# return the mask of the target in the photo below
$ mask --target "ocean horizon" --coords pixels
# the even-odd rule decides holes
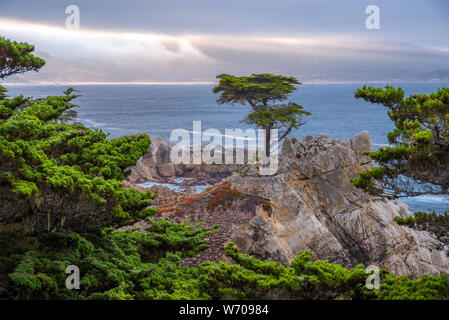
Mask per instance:
[[[27,82],[14,81],[2,82],[2,85],[7,86],[74,86],[79,85],[83,86],[96,85],[214,85],[219,83],[216,79],[208,81],[106,81],[102,82],[96,81],[25,81]],[[374,84],[420,84],[424,85],[429,84],[449,84],[448,81],[437,79],[429,81],[422,81],[388,80],[381,81],[377,80],[371,81],[323,81],[319,80],[315,81],[302,81],[300,85],[315,84],[319,85],[334,84],[365,84],[369,85]]]

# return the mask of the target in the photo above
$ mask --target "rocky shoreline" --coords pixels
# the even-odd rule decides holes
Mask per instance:
[[[180,193],[163,186],[152,186],[152,190],[157,196],[154,204],[160,208],[154,219],[162,218],[176,222],[186,221],[193,225],[201,222],[213,231],[207,240],[211,247],[195,257],[183,260],[183,265],[194,265],[207,261],[218,261],[224,259],[222,248],[225,242],[232,241],[238,245],[241,251],[259,258],[287,263],[291,261],[299,251],[306,250],[314,252],[314,259],[322,259],[349,267],[361,263],[389,269],[393,274],[419,277],[425,274],[449,273],[449,258],[443,244],[428,232],[415,230],[398,224],[393,220],[395,216],[407,217],[411,215],[406,204],[399,201],[370,196],[352,185],[350,179],[356,177],[358,172],[371,167],[374,163],[362,153],[373,148],[368,132],[364,131],[349,140],[330,139],[324,135],[302,139],[290,138],[285,141],[279,157],[279,169],[274,176],[249,175],[248,172],[257,172],[252,165],[237,166],[233,165],[171,165],[169,158],[171,145],[164,139],[154,139],[149,151],[132,169],[132,173],[125,183],[129,187],[139,188],[136,184],[148,181],[169,183],[180,177],[190,178],[182,181],[187,189]],[[213,186],[198,194],[190,186],[209,183]]]

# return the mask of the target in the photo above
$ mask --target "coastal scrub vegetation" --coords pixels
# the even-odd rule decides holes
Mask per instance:
[[[381,274],[381,284],[379,290],[368,290],[365,284],[368,276],[362,263],[351,269],[321,260],[312,261],[312,252],[302,252],[288,265],[262,260],[240,253],[235,244],[227,243],[224,251],[235,263],[207,262],[195,267],[186,267],[181,264],[183,258],[193,256],[208,247],[204,238],[213,231],[202,227],[150,219],[156,208],[149,208],[153,194],[125,188],[121,182],[129,173],[129,169],[148,149],[150,141],[146,134],[110,139],[102,130],[89,128],[73,121],[73,113],[65,113],[76,106],[71,101],[77,97],[70,88],[61,96],[52,96],[39,100],[21,96],[8,98],[4,89],[0,107],[0,299],[332,299],[447,299],[449,295],[449,281],[446,275],[430,276],[412,280],[406,277],[396,277],[383,270]],[[80,267],[80,290],[66,289],[66,268],[71,265]],[[146,220],[146,227],[141,229],[123,226],[142,219]],[[32,46],[21,44],[28,49],[18,53],[21,58],[31,59]],[[235,195],[226,193],[215,204],[231,201]],[[14,43],[3,39],[0,43],[0,53]],[[7,74],[14,64],[9,62],[8,66],[1,65],[0,73]]]
[[[109,139],[105,133],[97,129],[90,129],[79,123],[64,123],[64,112],[76,106],[70,102],[77,96],[72,94],[73,90],[69,88],[63,96],[52,96],[37,100],[20,96],[11,99],[7,98],[0,101],[0,184],[2,205],[0,221],[5,228],[11,231],[20,230],[27,232],[53,231],[67,228],[78,231],[86,229],[106,226],[111,223],[129,221],[151,213],[146,208],[151,204],[152,192],[143,193],[124,188],[121,182],[131,172],[127,168],[135,164],[140,157],[147,152],[150,142],[148,135],[140,135]]]
[[[430,276],[412,280],[404,276],[396,277],[384,270],[380,272],[381,284],[379,290],[369,290],[365,285],[368,276],[362,263],[351,270],[322,260],[311,261],[312,253],[303,251],[287,266],[274,262],[262,261],[241,253],[233,243],[226,244],[225,253],[236,262],[232,264],[221,262],[217,263],[207,262],[195,267],[181,267],[182,258],[193,255],[205,248],[204,237],[211,231],[182,224],[171,223],[164,220],[151,221],[152,225],[144,230],[133,230],[115,231],[111,228],[81,235],[70,231],[49,233],[32,236],[13,234],[7,237],[0,237],[0,269],[3,276],[0,281],[0,298],[9,299],[226,299],[447,299],[449,295],[449,281],[446,275]],[[80,267],[81,281],[79,290],[70,290],[65,287],[66,276],[65,269],[69,264]]]

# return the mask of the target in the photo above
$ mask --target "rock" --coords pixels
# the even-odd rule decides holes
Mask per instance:
[[[132,170],[132,173],[126,180],[131,183],[140,183],[148,181],[156,181],[160,179],[159,174],[158,168],[158,164],[164,163],[164,160],[159,157],[166,156],[167,152],[165,150],[170,147],[166,145],[170,143],[165,139],[156,138],[151,140],[151,144],[148,151],[144,156],[140,158],[135,166],[128,168]],[[159,147],[164,151],[158,153]]]
[[[147,189],[143,187],[139,186],[129,182],[130,181],[124,181],[122,182],[125,188],[132,188],[142,192],[146,192]]]
[[[251,177],[234,174],[226,180],[231,183],[231,188],[249,196],[258,196],[269,200],[270,211],[260,206],[249,222],[236,228],[229,239],[240,247],[241,251],[262,258],[285,262],[289,262],[302,250],[309,250],[315,253],[315,259],[324,259],[350,268],[361,262],[366,266],[375,265],[381,268],[388,268],[393,274],[417,277],[427,274],[449,273],[449,259],[441,243],[425,231],[418,231],[398,224],[393,220],[395,216],[407,217],[411,215],[406,204],[396,200],[390,200],[374,197],[353,186],[349,179],[357,177],[357,172],[372,167],[373,162],[362,152],[372,150],[372,143],[368,132],[363,131],[348,141],[329,139],[323,135],[318,138],[308,136],[305,140],[287,139],[288,147],[280,153],[278,172],[272,176]]]
[[[373,145],[370,138],[368,131],[362,131],[349,140],[350,146],[356,155],[360,163],[367,163],[371,161],[371,159],[367,156],[363,155],[364,152],[369,151],[373,151]]]
[[[174,165],[171,163],[162,163],[164,164],[159,164],[157,167],[159,175],[166,178],[175,176],[175,172]]]
[[[167,182],[167,179],[175,177],[181,177],[196,178],[202,182],[211,184],[219,182],[224,178],[230,176],[238,167],[238,165],[230,164],[207,164],[203,162],[200,164],[173,164],[170,157],[171,151],[174,144],[165,139],[159,138],[152,138],[151,144],[147,153],[137,162],[136,166],[130,167],[132,174],[125,180],[133,184],[149,181]],[[223,148],[222,152],[217,153],[222,155],[222,163],[225,163]],[[193,153],[191,147],[189,150],[192,161]],[[242,150],[246,154],[247,150]]]
[[[154,200],[153,201],[153,205],[158,205],[162,203],[172,202],[181,198],[182,194],[179,193],[174,191],[167,187],[160,185],[155,185],[151,187],[151,192],[156,196]]]
[[[273,176],[260,176],[255,164],[235,165],[203,164],[198,165],[190,164],[172,165],[168,159],[172,145],[165,139],[154,139],[149,151],[133,169],[127,182],[159,181],[174,182],[173,177],[189,177],[181,184],[185,187],[206,182],[213,184],[225,178],[231,189],[240,192],[239,202],[220,213],[207,214],[207,202],[213,191],[209,191],[200,197],[195,196],[192,187],[182,195],[162,186],[153,187],[152,191],[157,194],[155,205],[165,204],[169,207],[174,200],[180,210],[162,212],[161,217],[169,219],[186,219],[195,223],[206,219],[211,226],[219,221],[223,229],[219,244],[213,246],[214,261],[223,256],[220,246],[227,241],[234,241],[242,251],[258,258],[289,263],[301,250],[309,250],[315,253],[314,259],[324,259],[350,268],[360,263],[386,268],[395,274],[419,277],[425,274],[449,273],[449,259],[442,243],[426,231],[419,231],[394,223],[394,216],[410,217],[407,205],[399,201],[374,197],[353,186],[350,180],[357,177],[357,172],[371,168],[373,164],[370,158],[362,153],[374,149],[368,132],[363,131],[345,142],[335,138],[329,139],[324,133],[318,137],[308,136],[304,139],[289,138],[285,140],[279,156],[279,168]],[[208,252],[200,261],[208,261]]]

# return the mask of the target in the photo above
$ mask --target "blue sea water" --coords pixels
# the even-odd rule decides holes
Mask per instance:
[[[202,121],[202,131],[211,128],[216,128],[222,132],[226,129],[240,128],[244,129],[251,127],[241,122],[249,110],[249,107],[237,105],[219,105],[215,102],[217,97],[212,91],[213,85],[88,85],[73,86],[81,95],[76,101],[79,121],[90,127],[98,127],[110,133],[110,138],[133,134],[137,132],[145,132],[154,137],[169,138],[172,130],[180,128],[192,131],[192,121]],[[330,137],[348,139],[364,129],[369,131],[375,147],[383,146],[388,143],[386,135],[394,126],[387,116],[385,107],[354,99],[354,93],[364,83],[348,83],[346,84],[305,84],[298,86],[298,90],[291,96],[291,100],[297,102],[313,114],[306,119],[308,122],[290,135],[301,138],[310,135],[316,136],[325,133]],[[50,95],[60,95],[68,85],[31,85],[3,84],[12,96],[21,94],[41,98]],[[444,197],[424,196],[402,199],[409,204],[411,210],[431,210],[442,211],[449,210],[449,199]],[[395,83],[391,85],[402,87],[407,95],[415,93],[429,93],[448,85],[449,83]],[[386,85],[382,83],[370,84],[380,88]]]

